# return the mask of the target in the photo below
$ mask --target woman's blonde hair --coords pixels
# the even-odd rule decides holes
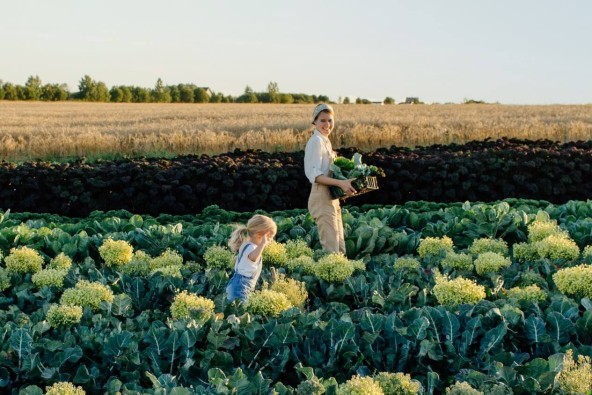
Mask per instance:
[[[271,237],[275,236],[277,230],[277,226],[273,219],[264,215],[256,214],[248,221],[246,226],[241,224],[236,226],[235,230],[232,233],[228,242],[228,245],[233,252],[237,252],[248,236],[249,238],[258,233],[271,233]]]

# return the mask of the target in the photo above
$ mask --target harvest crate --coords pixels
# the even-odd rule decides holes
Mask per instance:
[[[333,199],[337,199],[344,200],[350,197],[358,196],[379,189],[376,176],[362,176],[364,177],[359,177],[352,181],[352,186],[356,189],[357,193],[350,195],[346,195],[342,189],[335,186],[331,186],[330,189]]]

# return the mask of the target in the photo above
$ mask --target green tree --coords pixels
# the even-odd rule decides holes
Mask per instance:
[[[383,102],[385,104],[395,104],[395,100],[394,99],[390,97],[386,97]]]
[[[280,103],[280,94],[279,87],[277,83],[272,81],[273,82],[269,82],[268,86],[267,91],[269,95],[269,102],[272,103]]]
[[[5,93],[3,87],[3,83],[1,79],[0,81],[0,100],[3,100],[5,96]]]
[[[180,91],[178,86],[174,85],[173,86],[169,86],[167,87],[170,93],[171,97],[171,102],[175,103],[179,103],[181,101],[180,96]]]
[[[123,93],[122,102],[127,103],[128,103],[132,102],[132,98],[133,96],[132,92],[132,88],[131,88],[127,86],[121,86],[121,89]]]
[[[179,84],[180,102],[187,103],[193,103],[195,94],[194,95],[194,90],[191,86],[184,84]]]
[[[3,87],[4,95],[4,99],[13,101],[18,100],[18,94],[16,86],[12,83],[6,82]]]
[[[26,100],[32,100],[36,101],[41,99],[41,80],[39,76],[29,76],[29,77],[25,85],[25,91],[24,95]]]
[[[212,103],[220,103],[222,102],[224,98],[223,94],[219,93],[212,93],[212,95],[210,98],[209,102]]]
[[[46,84],[41,87],[41,100],[48,101],[64,101],[68,99],[69,94],[68,89],[66,84]]]
[[[349,98],[347,95],[343,100],[343,104],[349,104],[351,103]]]
[[[156,82],[154,90],[152,92],[152,98],[154,102],[161,103],[170,103],[172,100],[171,95],[168,88],[164,86],[163,82],[162,82],[161,78],[158,78],[157,82]]]
[[[123,101],[123,91],[120,87],[114,86],[113,86],[110,91],[110,101],[115,103],[119,103]]]
[[[294,98],[291,94],[287,93],[283,93],[281,94],[280,95],[280,103],[286,104],[290,104],[294,103]]]
[[[194,102],[197,103],[207,103],[210,101],[210,97],[205,89],[199,87],[194,90]]]
[[[104,82],[98,82],[96,86],[96,96],[94,101],[105,102],[109,102],[110,98],[110,95],[109,90],[107,86]]]
[[[245,89],[245,90],[244,94],[240,96],[237,100],[238,102],[245,103],[256,103],[259,101],[256,94],[255,93],[251,87],[247,85]]]
[[[132,101],[136,103],[146,103],[150,102],[151,98],[150,92],[147,88],[139,87],[134,87],[132,90]]]
[[[95,101],[97,96],[97,84],[90,76],[86,75],[80,80],[78,87],[78,92],[77,97],[84,101]]]
[[[26,90],[24,86],[22,85],[16,85],[17,96],[17,100],[26,100]]]

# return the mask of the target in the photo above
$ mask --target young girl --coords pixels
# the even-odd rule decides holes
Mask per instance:
[[[336,156],[333,150],[329,137],[334,125],[333,110],[331,106],[321,103],[314,108],[312,122],[315,127],[314,132],[306,144],[304,161],[305,173],[312,185],[308,203],[309,212],[317,224],[320,242],[324,250],[332,252],[339,252],[346,254],[344,235],[339,199],[332,199],[330,193],[329,186],[339,186],[347,195],[357,192],[349,180],[339,180],[330,177],[330,167]]]
[[[238,298],[244,303],[255,287],[261,273],[262,267],[262,252],[267,245],[274,237],[277,231],[277,227],[274,221],[269,217],[257,214],[252,217],[247,223],[246,227],[240,224],[232,233],[228,243],[231,250],[237,254],[233,275],[229,281],[226,290],[228,300],[231,302]]]

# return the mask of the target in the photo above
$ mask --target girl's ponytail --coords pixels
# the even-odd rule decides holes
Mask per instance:
[[[230,250],[236,253],[245,240],[247,233],[247,226],[240,224],[242,225],[238,225],[232,233],[228,242],[228,247],[229,245]]]

